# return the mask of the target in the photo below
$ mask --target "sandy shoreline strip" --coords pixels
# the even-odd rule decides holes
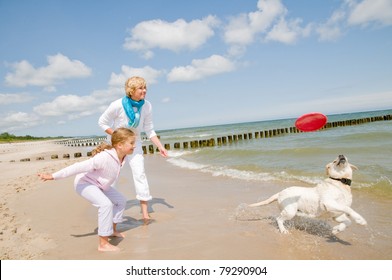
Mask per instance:
[[[282,260],[311,260],[315,259],[328,260],[352,259],[356,260],[379,259],[392,259],[392,251],[389,237],[382,239],[371,229],[354,224],[337,238],[331,237],[329,224],[319,221],[297,221],[292,224],[293,228],[290,235],[279,235],[274,218],[279,212],[276,204],[252,210],[244,207],[244,203],[251,203],[264,198],[284,188],[286,186],[265,182],[246,181],[222,177],[215,177],[210,174],[181,169],[172,165],[158,155],[145,155],[147,173],[153,198],[150,204],[150,211],[154,222],[146,226],[141,221],[140,209],[135,198],[129,167],[123,167],[118,188],[128,199],[124,222],[117,227],[127,235],[125,239],[113,239],[113,243],[123,249],[117,253],[101,253],[97,251],[97,210],[73,191],[73,177],[58,181],[40,182],[36,176],[36,172],[52,172],[72,163],[86,158],[30,161],[21,163],[18,159],[39,155],[48,156],[57,152],[60,156],[66,152],[80,152],[80,148],[73,148],[58,146],[52,143],[42,143],[38,145],[22,145],[8,149],[2,149],[0,164],[2,178],[0,187],[1,205],[0,259],[87,260],[115,259],[120,260],[242,260],[259,259]],[[354,193],[354,208],[361,213],[365,213],[368,198],[361,193]],[[16,162],[8,162],[12,157]],[[376,212],[371,215],[377,216]]]
[[[4,143],[0,144],[0,172],[1,176],[0,187],[0,211],[1,215],[0,230],[0,255],[1,259],[36,259],[51,243],[50,239],[43,233],[33,232],[34,225],[29,223],[30,219],[27,220],[20,216],[18,211],[19,205],[18,200],[24,195],[32,192],[38,188],[40,183],[36,175],[39,172],[51,172],[64,167],[74,162],[82,160],[87,158],[74,158],[73,153],[82,152],[82,148],[66,147],[62,145],[55,144],[56,140],[49,140],[47,141],[38,141],[14,143]],[[70,154],[70,159],[63,159],[63,154]],[[51,155],[58,155],[58,159],[51,159]],[[35,206],[33,201],[31,207],[39,207],[39,201]],[[22,161],[28,159],[31,161]]]

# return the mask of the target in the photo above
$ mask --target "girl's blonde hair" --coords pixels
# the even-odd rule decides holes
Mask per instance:
[[[141,77],[135,76],[132,77],[127,79],[127,80],[125,83],[125,90],[126,94],[130,99],[132,95],[136,90],[136,89],[142,87],[142,88],[146,88],[147,85],[145,79]]]
[[[135,133],[131,129],[125,128],[117,128],[113,133],[111,139],[111,143],[113,144],[106,143],[108,142],[103,142],[92,151],[92,155],[94,156],[99,153],[106,149],[111,149],[115,147],[119,144],[124,142],[130,138],[131,137],[135,137]]]

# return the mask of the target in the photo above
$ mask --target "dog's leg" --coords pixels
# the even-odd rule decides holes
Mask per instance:
[[[284,234],[288,234],[289,233],[287,229],[284,226],[284,221],[286,221],[279,216],[276,220],[279,228],[279,231]]]
[[[367,223],[365,219],[359,214],[350,208],[352,211],[353,216],[352,214],[351,216],[355,219],[353,220],[357,221],[355,222],[361,225],[366,225]],[[354,215],[354,213],[355,215],[354,217]]]
[[[340,232],[344,231],[346,228],[347,227],[351,224],[351,220],[345,215],[347,214],[342,214],[342,215],[335,217],[334,216],[334,220],[338,222],[339,223],[337,226],[333,227],[332,232],[335,235]]]
[[[324,205],[327,210],[327,211],[336,212],[341,212],[346,214],[354,219],[356,223],[360,224],[361,225],[366,225],[367,223],[365,219],[351,208],[347,206],[342,206],[334,202],[329,202],[324,202]]]
[[[287,229],[284,226],[284,222],[293,218],[294,218],[297,212],[297,208],[292,206],[286,206],[281,212],[279,216],[276,218],[277,222],[280,232],[284,234],[288,234],[289,233]]]

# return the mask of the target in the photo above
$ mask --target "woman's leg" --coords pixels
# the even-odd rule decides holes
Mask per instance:
[[[136,193],[136,197],[140,202],[142,213],[143,219],[150,219],[148,212],[148,206],[147,202],[152,199],[151,194],[150,196],[149,186],[145,172],[144,163],[144,159],[143,154],[137,153],[130,156],[129,163],[132,170],[135,187]]]

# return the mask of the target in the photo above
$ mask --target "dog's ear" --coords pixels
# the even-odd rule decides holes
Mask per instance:
[[[350,164],[350,167],[355,170],[359,170],[359,168],[352,164]]]
[[[329,175],[329,168],[331,164],[332,163],[330,163],[326,165],[325,168],[326,175]]]

